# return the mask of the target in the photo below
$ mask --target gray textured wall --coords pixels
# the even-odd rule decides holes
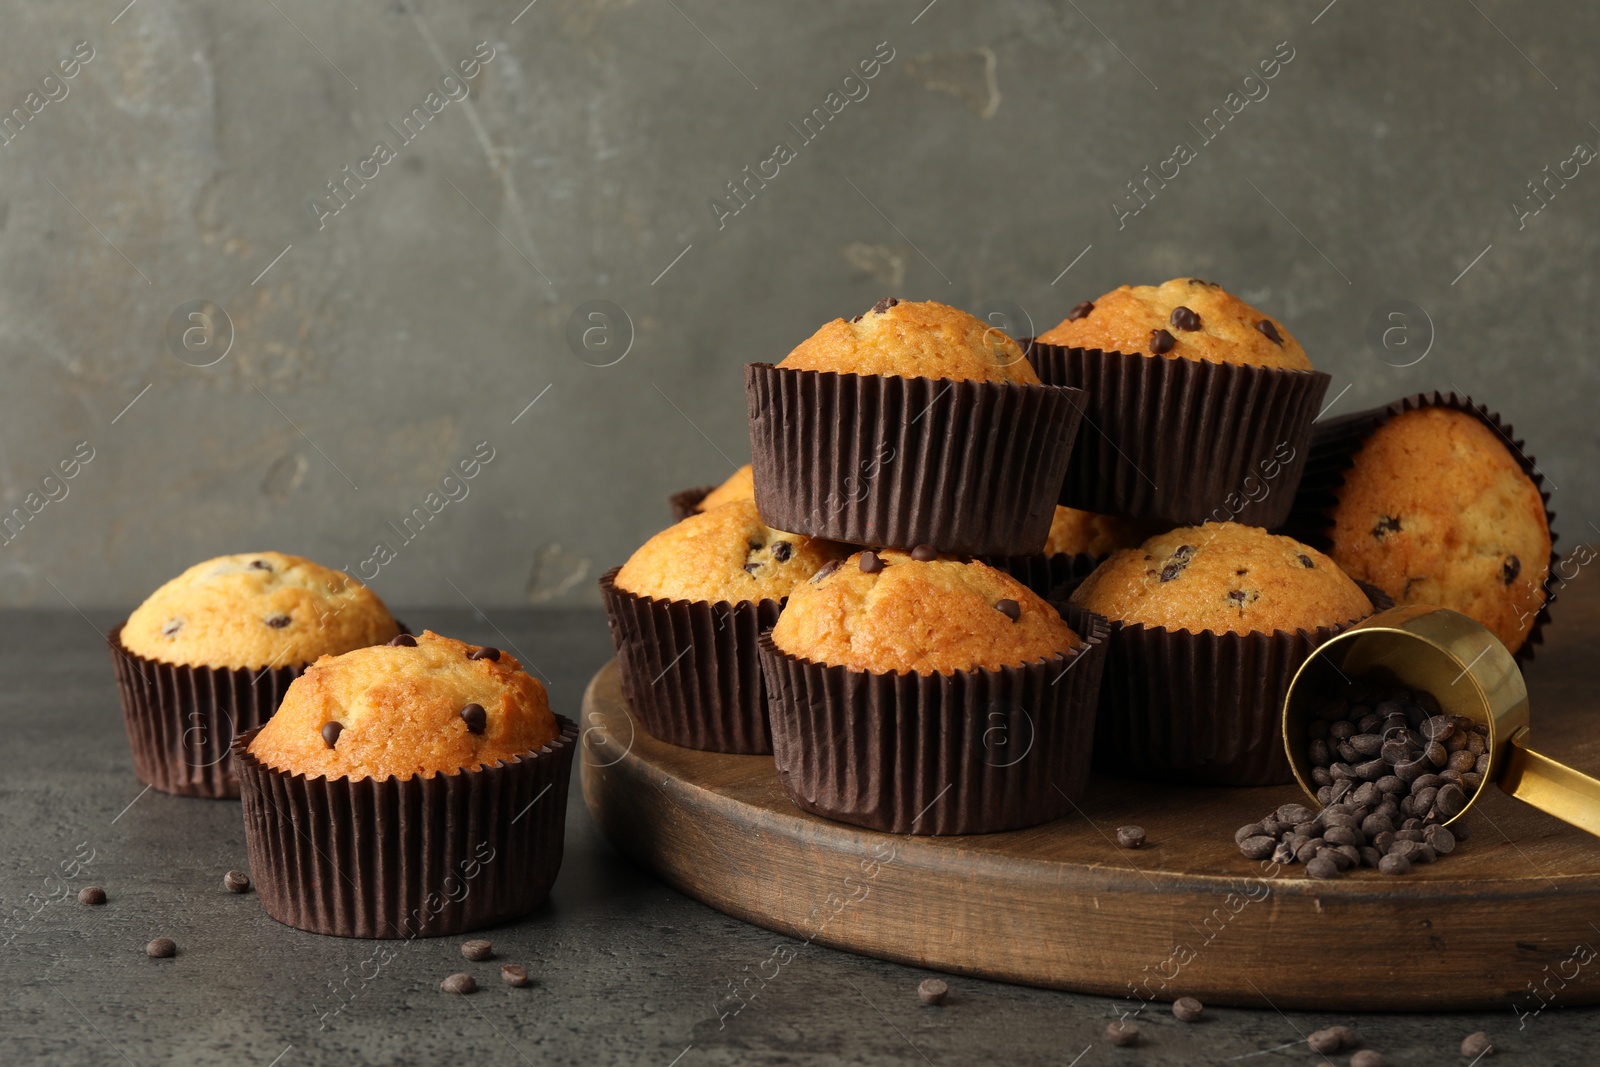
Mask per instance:
[[[1600,167],[1573,160],[1600,144],[1595,5],[1296,3],[8,2],[0,31],[0,496],[39,511],[0,551],[0,603],[129,605],[189,563],[222,552],[276,546],[356,571],[387,541],[395,550],[372,584],[392,602],[462,604],[594,602],[593,578],[666,521],[664,496],[718,479],[748,454],[739,364],[778,357],[823,321],[891,293],[974,308],[1009,300],[1044,328],[1073,303],[1117,284],[1194,273],[1227,285],[1289,324],[1333,376],[1336,412],[1426,388],[1458,386],[1506,412],[1556,486],[1566,545],[1587,528],[1598,494],[1593,300]],[[597,299],[625,309],[633,337],[625,359],[568,343],[575,309]],[[772,157],[780,140],[795,156],[734,215],[725,183]],[[1137,214],[1125,184],[1172,157],[1179,141],[1195,153]],[[212,310],[212,332],[184,330],[189,302],[212,300],[231,322],[232,348],[210,366],[230,327]],[[1375,318],[1408,300],[1410,333],[1373,344]],[[843,109],[806,145],[787,124],[831,103]],[[408,544],[394,528],[414,507],[449,501]],[[444,482],[486,440],[494,455],[477,478]],[[386,124],[437,106],[406,144]],[[445,76],[461,61],[493,53],[467,85]],[[1537,213],[1527,183],[1565,168]],[[891,54],[869,82],[843,82],[862,60]],[[1202,122],[1213,108],[1238,110],[1208,142]],[[324,184],[352,172],[338,213]],[[612,353],[630,330],[613,312]]]

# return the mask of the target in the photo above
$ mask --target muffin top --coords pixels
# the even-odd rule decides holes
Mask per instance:
[[[1002,331],[965,312],[937,302],[907,302],[888,297],[852,320],[837,319],[827,324],[793,350],[778,366],[790,369],[883,376],[1039,384],[1039,379],[1017,343]]]
[[[832,542],[773,530],[763,523],[753,500],[736,500],[687,518],[652,537],[630,557],[614,578],[616,588],[641,596],[659,599],[734,603],[784,599],[795,584],[808,578],[828,562],[840,558],[846,550]]]
[[[1282,323],[1263,314],[1217,285],[1200,279],[1180,278],[1155,286],[1122,286],[1094,301],[1077,304],[1064,321],[1038,339],[1053,345],[1293,370],[1312,370],[1312,365],[1301,346]]]
[[[1138,547],[1120,550],[1094,570],[1072,595],[1072,602],[1114,621],[1190,632],[1237,633],[1308,630],[1345,624],[1372,614],[1372,605],[1358,585],[1327,556],[1288,537],[1234,523],[1207,523],[1197,527],[1181,527],[1151,538]]]
[[[1351,574],[1384,590],[1398,603],[1431,603],[1460,611],[1487,626],[1512,651],[1522,646],[1544,601],[1552,546],[1547,514],[1538,488],[1494,430],[1474,415],[1445,407],[1427,407],[1398,414],[1368,437],[1348,470],[1333,515],[1331,555]]]
[[[706,495],[694,509],[698,512],[703,512],[732,501],[754,499],[753,468],[749,463],[736,469],[730,477]]]
[[[1149,532],[1147,522],[1086,511],[1058,505],[1055,509],[1047,541],[1042,551],[1044,555],[1063,554],[1099,556],[1108,555],[1118,549],[1138,545]]]
[[[505,761],[546,746],[560,734],[544,688],[509,654],[464,643],[428,631],[417,637],[319,659],[290,685],[278,710],[250,743],[249,752],[269,767],[289,773],[350,779],[449,775]]]
[[[123,645],[136,655],[168,664],[235,669],[304,665],[324,656],[387,641],[399,632],[398,625],[378,596],[346,574],[295,556],[273,552],[221,556],[196,565],[160,587],[131,614],[119,636]]]
[[[1014,578],[983,563],[931,557],[925,561],[897,550],[860,552],[795,587],[771,635],[776,646],[788,654],[819,663],[878,673],[945,673],[1016,666],[1043,660],[1077,647],[1082,642],[1053,607]]]

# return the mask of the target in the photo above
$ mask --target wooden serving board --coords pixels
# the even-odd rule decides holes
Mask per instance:
[[[814,817],[797,809],[782,791],[770,758],[694,752],[655,740],[636,723],[621,696],[614,662],[594,677],[585,696],[582,786],[591,814],[617,848],[667,883],[726,914],[807,941],[932,969],[1089,993],[1165,1001],[1187,994],[1216,1004],[1362,1010],[1495,1008],[1532,1012],[1553,999],[1565,1004],[1600,1002],[1596,949],[1600,947],[1600,840],[1490,789],[1469,814],[1474,834],[1449,856],[1399,879],[1366,870],[1327,882],[1307,878],[1298,863],[1269,874],[1233,846],[1234,829],[1302,796],[1295,787],[1236,789],[1177,787],[1096,776],[1077,813],[1049,825],[996,835],[939,838],[886,835]],[[1588,646],[1600,620],[1600,579],[1580,577],[1558,596],[1546,644],[1527,668],[1536,746],[1590,773],[1600,772],[1600,732]],[[1144,826],[1150,843],[1135,852],[1114,845],[1116,826]]]

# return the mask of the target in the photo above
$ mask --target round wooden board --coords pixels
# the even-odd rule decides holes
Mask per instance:
[[[1208,1003],[1335,1010],[1536,1009],[1554,997],[1565,1005],[1600,1001],[1590,961],[1600,933],[1600,841],[1491,789],[1469,815],[1475,833],[1450,856],[1398,879],[1367,870],[1328,882],[1307,879],[1300,864],[1277,869],[1242,858],[1231,841],[1235,828],[1301,796],[1295,787],[1232,789],[1177,787],[1096,776],[1074,815],[1044,826],[996,835],[939,838],[887,835],[825,820],[798,810],[782,791],[770,757],[720,755],[679,748],[653,739],[635,722],[621,696],[614,661],[593,678],[584,700],[582,788],[592,816],[619,850],[675,888],[727,914],[805,941],[938,970],[1082,992],[1164,1001],[1190,994]],[[1528,671],[1536,744],[1583,770],[1600,771],[1586,643],[1600,617],[1600,590],[1571,587],[1556,608],[1560,620]],[[1144,826],[1150,843],[1135,852],[1114,845],[1116,826]]]

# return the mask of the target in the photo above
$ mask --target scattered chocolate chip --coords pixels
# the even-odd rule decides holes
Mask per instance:
[[[518,964],[508,963],[501,966],[501,974],[502,980],[505,984],[515,987],[525,987],[531,984],[531,980],[525,967]]]
[[[1308,569],[1314,569],[1314,562],[1310,557],[1304,554],[1300,554],[1298,558],[1304,567]]]
[[[477,961],[483,961],[491,958],[493,954],[492,943],[487,940],[479,939],[472,939],[463,943],[460,949],[461,955],[468,960]]]
[[[1162,355],[1172,350],[1176,342],[1175,337],[1167,330],[1159,328],[1151,331],[1149,345],[1151,352],[1157,355]]]
[[[388,642],[389,646],[402,647],[416,647],[417,643],[415,637],[409,634],[401,633]]]
[[[813,583],[819,582],[832,575],[840,567],[840,561],[836,560],[832,560],[825,564],[811,577],[810,581]]]
[[[1117,842],[1120,847],[1132,849],[1138,849],[1146,843],[1146,831],[1141,827],[1133,825],[1118,827],[1116,833]]]
[[[107,894],[103,888],[96,886],[87,886],[79,891],[77,898],[80,904],[91,906],[97,906],[104,905],[107,900]]]
[[[223,882],[225,888],[229,891],[236,894],[242,894],[250,890],[251,883],[249,878],[243,871],[231,870],[224,875]]]
[[[264,622],[269,628],[280,629],[287,627],[291,623],[291,618],[287,615],[279,614],[268,617]]]
[[[920,562],[928,562],[937,559],[938,551],[934,547],[927,545],[916,545],[911,551],[910,555],[913,560]]]
[[[449,976],[442,981],[439,987],[441,992],[460,995],[467,995],[477,991],[477,984],[472,975],[465,973],[457,973]]]
[[[1121,1047],[1130,1047],[1136,1045],[1139,1039],[1139,1029],[1135,1023],[1119,1020],[1108,1024],[1106,1031],[1106,1038],[1111,1044]]]
[[[1185,996],[1174,1001],[1171,1009],[1174,1016],[1181,1021],[1188,1022],[1197,1021],[1203,1015],[1204,1009],[1202,1002],[1193,997]]]
[[[161,633],[163,636],[170,637],[176,634],[183,627],[183,620],[179,619],[171,619],[162,626]]]
[[[917,990],[919,998],[924,1004],[933,1005],[942,1005],[946,1000],[948,993],[948,984],[942,980],[935,978],[928,978],[920,982]]]
[[[1201,317],[1190,308],[1181,305],[1173,309],[1169,319],[1171,325],[1181,330],[1193,332],[1201,329]]]
[[[1350,1067],[1387,1067],[1387,1061],[1383,1054],[1375,1050],[1369,1049],[1364,1049],[1356,1052],[1351,1056]]]
[[[996,610],[1005,615],[1014,622],[1020,620],[1021,614],[1021,607],[1016,600],[1006,598],[996,602],[995,606]]]
[[[177,946],[171,938],[159,937],[148,942],[146,949],[147,956],[151,958],[171,958],[177,954]]]
[[[900,301],[896,298],[882,298],[870,309],[875,313],[880,314],[884,313],[890,308],[897,305]]]
[[[251,561],[250,568],[263,570],[271,572],[273,568],[270,563],[261,559]]]
[[[468,654],[468,659],[476,661],[481,660],[496,661],[500,660],[501,652],[496,648],[486,646],[474,650]]]
[[[1401,524],[1398,517],[1390,516],[1384,516],[1374,526],[1372,532],[1373,538],[1382,539],[1389,533],[1401,531]]]
[[[875,551],[865,550],[859,555],[859,567],[862,572],[868,574],[877,574],[885,568],[881,558]]]
[[[1503,563],[1501,574],[1503,584],[1509,585],[1519,576],[1521,567],[1519,558],[1515,555],[1509,555]]]
[[[1494,1053],[1495,1047],[1486,1032],[1478,1031],[1467,1036],[1461,1043],[1460,1050],[1462,1056],[1474,1059]]]
[[[487,722],[485,709],[479,703],[469,703],[461,709],[459,714],[466,724],[469,731],[474,734],[480,734],[484,732]]]
[[[1169,563],[1160,570],[1159,579],[1162,582],[1167,582],[1173,580],[1178,576],[1182,569],[1180,565],[1176,563]]]
[[[1275,344],[1281,347],[1284,342],[1278,330],[1275,325],[1271,320],[1264,319],[1257,323],[1256,329]]]
[[[851,324],[858,323],[863,319],[863,315],[859,314],[855,316],[850,320]]]
[[[792,547],[790,542],[780,540],[773,543],[771,549],[772,558],[779,563],[785,562],[791,558],[792,552]]]
[[[1067,321],[1076,321],[1087,317],[1094,310],[1094,304],[1089,301],[1084,301],[1074,306],[1068,313],[1066,317]]]
[[[334,748],[343,729],[342,724],[336,721],[331,721],[322,727],[321,734],[328,748]]]
[[[1236,607],[1242,608],[1247,599],[1245,591],[1239,590],[1230,590],[1227,594],[1227,600]]]

